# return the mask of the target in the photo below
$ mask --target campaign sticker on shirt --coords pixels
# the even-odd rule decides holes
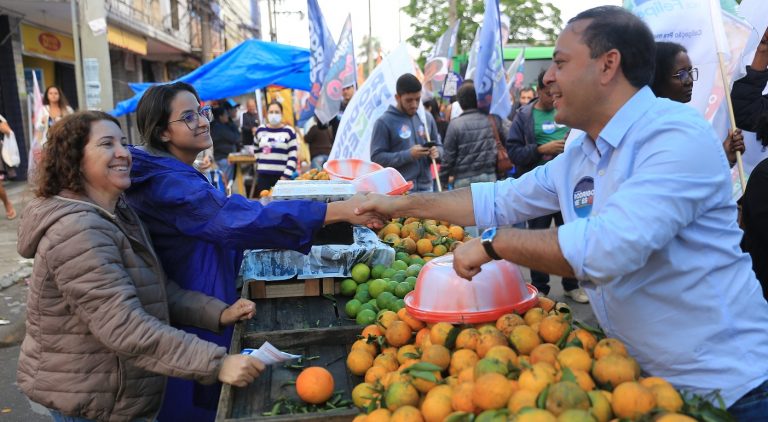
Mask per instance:
[[[594,179],[591,177],[584,177],[579,180],[574,189],[573,198],[574,210],[578,217],[582,218],[589,216],[592,210],[594,195]]]
[[[411,130],[410,126],[407,124],[403,124],[400,129],[399,131],[399,135],[402,139],[406,139],[410,138],[412,133]]]
[[[557,129],[557,125],[558,126],[555,122],[551,121],[547,121],[542,123],[541,128],[542,126],[542,132],[545,134],[550,134],[554,133]]]

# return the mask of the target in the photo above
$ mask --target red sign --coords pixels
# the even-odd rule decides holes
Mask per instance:
[[[56,35],[49,33],[44,32],[39,34],[38,38],[38,42],[39,42],[41,46],[47,50],[54,51],[58,51],[61,47],[61,42]]]

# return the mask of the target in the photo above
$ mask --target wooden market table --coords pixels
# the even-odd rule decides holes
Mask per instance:
[[[254,170],[254,180],[253,180],[250,194],[246,194],[244,183],[244,173],[243,166],[253,166],[256,162],[256,157],[252,154],[229,153],[228,158],[227,157],[228,163],[235,166],[235,173],[232,192],[248,197],[252,197],[254,192],[254,188],[256,184],[256,173]]]

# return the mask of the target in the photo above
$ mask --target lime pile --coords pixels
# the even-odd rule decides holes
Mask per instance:
[[[415,288],[418,275],[425,263],[424,259],[417,257],[411,258],[406,252],[398,252],[393,263],[388,267],[378,264],[371,268],[363,263],[356,264],[351,271],[351,277],[342,281],[340,288],[342,296],[353,297],[345,306],[345,312],[351,318],[355,318],[358,325],[368,325],[375,322],[379,313],[385,311],[396,312],[405,307],[403,298]]]

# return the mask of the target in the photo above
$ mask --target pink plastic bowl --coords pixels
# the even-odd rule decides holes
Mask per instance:
[[[413,187],[413,182],[407,182],[397,170],[391,167],[388,167],[363,175],[351,181],[357,192],[373,192],[382,194],[397,195],[405,193]]]
[[[338,160],[329,160],[322,166],[332,180],[352,180],[363,175],[379,170],[384,169],[381,165],[368,161],[357,159],[342,159]]]
[[[524,282],[521,271],[516,265],[506,261],[492,261],[482,266],[479,274],[469,281],[458,276],[453,269],[453,254],[448,254],[433,260],[426,264],[418,277],[415,290],[407,294],[404,300],[408,312],[418,319],[428,322],[471,323],[491,322],[508,313],[523,313],[537,304],[538,300],[536,288]]]

